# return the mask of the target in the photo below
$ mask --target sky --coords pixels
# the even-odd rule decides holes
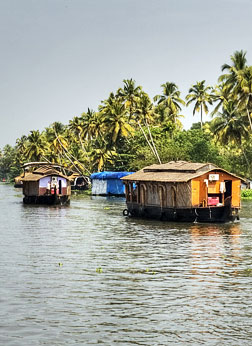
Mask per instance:
[[[246,50],[248,63],[252,65],[252,0],[23,0],[0,0],[0,148],[7,144],[15,145],[15,141],[23,135],[28,135],[31,130],[42,130],[57,120],[66,124],[75,116],[79,116],[89,108],[96,110],[101,102],[123,85],[123,80],[133,78],[151,98],[161,93],[161,83],[174,82],[181,92],[181,97],[185,98],[189,88],[198,81],[205,80],[207,85],[216,85],[223,63],[230,63],[230,56],[237,50]],[[192,115],[192,107],[183,108],[184,119],[182,121],[185,129],[189,129],[192,123],[200,121],[199,114]]]

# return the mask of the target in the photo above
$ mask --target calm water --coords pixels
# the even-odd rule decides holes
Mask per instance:
[[[183,345],[249,345],[252,339],[252,202],[244,203],[240,223],[220,225],[178,224],[130,219],[121,216],[125,205],[124,199],[113,199],[73,196],[69,207],[23,206],[21,191],[0,183],[0,345],[34,346],[39,345]]]

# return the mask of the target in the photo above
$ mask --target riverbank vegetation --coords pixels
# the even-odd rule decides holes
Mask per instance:
[[[162,163],[174,160],[186,160],[194,162],[211,162],[240,176],[252,177],[252,146],[251,142],[252,128],[252,66],[248,65],[245,51],[236,51],[231,57],[231,62],[224,64],[221,68],[222,72],[215,86],[208,86],[205,80],[196,82],[188,89],[188,94],[183,98],[177,85],[173,82],[166,82],[161,85],[160,94],[151,99],[141,86],[137,85],[133,79],[124,80],[121,87],[117,90],[110,93],[107,98],[102,101],[97,110],[88,109],[83,113],[70,120],[68,124],[56,122],[47,127],[43,131],[33,130],[28,134],[17,139],[14,148],[7,144],[0,152],[0,179],[11,179],[19,174],[23,163],[31,161],[46,161],[62,165],[82,174],[89,174],[94,171],[109,170],[124,170],[134,171],[153,163]],[[184,130],[181,122],[184,107],[193,105],[193,115],[199,112],[201,121],[192,125],[191,129]]]
[[[245,190],[241,190],[241,195],[242,199],[247,199],[252,200],[252,189],[243,189]]]

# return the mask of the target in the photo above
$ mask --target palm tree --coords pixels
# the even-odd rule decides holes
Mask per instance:
[[[66,126],[59,122],[55,122],[45,129],[44,134],[46,140],[48,145],[47,148],[47,152],[46,150],[45,155],[50,162],[62,164],[62,157],[64,153],[64,151],[59,143],[57,139],[59,135],[63,142],[66,141],[65,138],[65,134]],[[66,143],[65,146],[67,146]]]
[[[229,93],[225,87],[225,85],[223,81],[221,84],[216,86],[213,90],[213,102],[217,102],[217,104],[214,109],[211,113],[211,116],[213,116],[218,112],[221,107],[225,107],[225,104],[230,100],[230,96]]]
[[[82,127],[82,135],[84,139],[88,140],[92,140],[96,138],[101,135],[102,131],[102,120],[99,112],[96,112],[88,108],[88,110],[86,113],[82,113],[81,117]]]
[[[221,144],[225,145],[231,142],[232,143],[237,145],[241,145],[244,139],[248,139],[249,135],[248,129],[244,121],[244,117],[241,116],[239,109],[238,110],[235,101],[230,100],[224,107],[222,112],[218,112],[216,118],[212,122],[211,126],[214,134],[221,143]]]
[[[16,141],[16,146],[19,158],[19,163],[23,163],[25,160],[25,155],[27,143],[27,136],[23,135],[19,140],[19,137]]]
[[[82,139],[82,131],[83,133],[82,124],[82,119],[79,117],[75,116],[72,120],[69,121],[69,125],[68,126],[70,130],[71,132],[72,130],[73,135],[78,138],[79,141],[81,145],[82,150],[85,151],[85,148]]]
[[[249,171],[250,169],[250,164],[246,155],[244,148],[244,144],[249,138],[249,132],[243,115],[241,115],[240,111],[237,107],[237,103],[233,100],[229,100],[224,106],[222,112],[217,113],[217,117],[213,120],[211,125],[213,134],[215,135],[222,145],[226,145],[231,144],[237,146],[238,145],[241,149],[247,164]]]
[[[202,129],[203,119],[202,121],[203,115],[203,109],[206,114],[208,113],[208,104],[212,105],[212,103],[214,99],[215,95],[210,93],[207,91],[212,91],[212,87],[208,86],[205,86],[205,80],[204,80],[200,82],[196,82],[189,90],[189,94],[186,96],[186,100],[188,100],[187,105],[186,103],[187,106],[192,103],[195,102],[194,108],[193,111],[193,116],[197,110],[198,113],[200,110],[201,118],[201,127]]]
[[[231,57],[232,65],[224,64],[222,67],[222,71],[227,71],[227,73],[220,76],[218,81],[223,81],[223,90],[229,93],[229,97],[237,102],[241,112],[246,112],[249,123],[250,129],[252,132],[252,123],[251,119],[252,105],[252,72],[251,67],[247,66],[246,52],[242,50],[240,51],[236,51]]]
[[[114,159],[117,155],[117,154],[114,148],[112,150],[107,148],[106,144],[101,140],[100,139],[95,142],[95,144],[90,153],[90,157],[92,164],[94,170],[96,170],[100,171],[104,169],[107,162],[112,164]]]
[[[247,114],[248,119],[250,128],[250,131],[252,131],[252,123],[251,119],[252,115],[252,66],[247,67],[243,69],[245,70],[240,71],[238,78],[238,82],[239,82],[238,88],[240,89],[240,93],[238,95],[238,105],[242,112],[244,110]]]
[[[222,72],[226,71],[227,73],[224,74],[219,77],[219,82],[224,82],[224,86],[227,90],[228,93],[232,93],[237,85],[238,83],[238,78],[239,72],[244,70],[246,67],[247,60],[246,59],[246,54],[247,53],[242,50],[240,51],[235,51],[234,55],[231,56],[232,65],[227,64],[223,64],[221,70],[222,68]]]
[[[127,80],[123,80],[124,85],[123,88],[119,88],[117,92],[117,97],[121,98],[125,105],[125,108],[129,110],[129,119],[131,119],[134,113],[135,108],[139,100],[139,95],[142,88],[141,86],[136,86],[135,83],[136,83],[132,78]]]
[[[112,144],[116,143],[120,137],[127,137],[132,134],[133,134],[134,130],[130,124],[128,123],[127,112],[123,104],[117,99],[118,100],[114,100],[111,104],[107,104],[107,106],[103,108],[102,113],[101,111],[101,116],[103,119],[103,123],[105,131],[105,132],[109,137]]]
[[[100,102],[103,104],[99,106],[99,111],[101,111],[105,108],[108,107],[108,106],[113,104],[115,100],[119,99],[119,96],[114,94],[113,92],[110,93],[108,98]]]
[[[180,94],[181,94],[176,84],[172,82],[167,82],[161,85],[163,89],[163,94],[161,95],[157,95],[154,97],[154,101],[157,101],[158,107],[156,108],[162,108],[160,109],[164,110],[167,115],[168,119],[175,123],[178,121],[179,113],[182,110],[181,105],[185,105],[185,102],[180,98]]]
[[[44,155],[47,148],[47,144],[44,136],[40,134],[41,133],[37,130],[35,131],[30,131],[30,135],[28,135],[27,140],[27,142],[25,152],[26,158],[31,161],[40,161],[41,159]]]

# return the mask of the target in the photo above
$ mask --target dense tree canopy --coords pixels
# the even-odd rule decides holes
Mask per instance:
[[[162,93],[151,99],[141,86],[132,79],[123,80],[122,86],[109,94],[108,98],[102,101],[97,110],[88,109],[78,116],[73,117],[67,125],[57,122],[53,123],[42,131],[32,130],[27,134],[17,139],[14,147],[7,145],[0,151],[0,179],[11,179],[20,173],[22,164],[29,161],[46,161],[60,164],[65,167],[86,175],[98,170],[137,170],[149,164],[174,160],[187,160],[197,162],[211,162],[237,174],[252,177],[252,146],[251,142],[252,128],[252,66],[247,65],[246,52],[237,50],[230,58],[231,62],[223,64],[221,68],[221,74],[215,87],[206,85],[205,79],[192,85],[188,90],[188,94],[183,98],[178,86],[172,81],[167,81],[161,85]],[[200,123],[193,124],[190,130],[183,130],[180,119],[183,115],[183,107],[193,104],[193,114],[200,112]],[[207,122],[203,123],[203,113],[208,114],[210,105],[212,108],[211,117]]]

